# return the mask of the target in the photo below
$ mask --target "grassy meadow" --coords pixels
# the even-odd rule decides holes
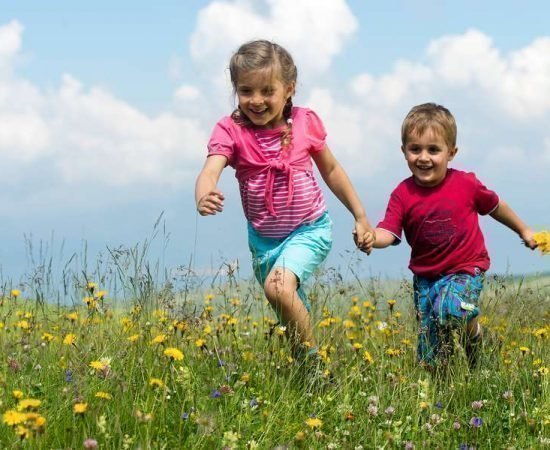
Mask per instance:
[[[523,278],[488,276],[481,302],[485,335],[479,366],[470,371],[458,342],[447,374],[434,377],[415,363],[416,330],[410,280],[390,281],[363,277],[355,269],[349,282],[335,269],[324,270],[308,285],[323,371],[314,376],[304,372],[290,354],[284,331],[254,282],[240,279],[236,267],[226,263],[207,282],[183,266],[170,274],[144,263],[144,253],[137,248],[112,250],[92,267],[81,264],[73,271],[63,267],[55,273],[46,260],[20,286],[5,282],[0,291],[0,448],[31,449],[436,449],[527,449],[550,448],[549,358],[550,278],[542,275]]]

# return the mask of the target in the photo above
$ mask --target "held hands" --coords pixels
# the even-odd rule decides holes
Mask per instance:
[[[364,252],[368,255],[370,254],[374,245],[376,238],[375,232],[370,225],[366,219],[360,219],[356,220],[355,227],[352,233],[355,244],[360,250]]]
[[[214,215],[218,213],[223,211],[224,203],[224,196],[222,192],[216,189],[215,189],[202,196],[199,200],[197,204],[197,210],[201,216]]]

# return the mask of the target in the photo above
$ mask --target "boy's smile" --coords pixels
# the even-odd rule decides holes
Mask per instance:
[[[432,187],[436,186],[442,182],[446,176],[448,164],[454,157],[459,148],[449,148],[441,132],[437,128],[429,127],[420,135],[413,132],[408,136],[406,145],[401,148],[403,152],[416,183],[421,186],[428,187]]]

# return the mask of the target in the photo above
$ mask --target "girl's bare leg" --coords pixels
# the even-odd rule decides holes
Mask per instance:
[[[483,335],[481,326],[479,323],[479,317],[475,317],[468,322],[466,326],[465,347],[466,354],[470,368],[472,369],[476,366],[479,355]]]
[[[287,269],[280,267],[275,267],[268,276],[264,284],[265,295],[274,310],[278,313],[281,318],[283,323],[287,328],[286,332],[289,339],[294,354],[301,354],[305,349],[304,344],[308,343],[312,348],[314,345],[314,339],[313,332],[310,320],[310,315],[297,293],[298,281],[294,273]]]

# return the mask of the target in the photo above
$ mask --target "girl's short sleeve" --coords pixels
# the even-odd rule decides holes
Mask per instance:
[[[308,141],[310,145],[311,152],[314,153],[321,151],[325,147],[326,143],[326,136],[327,134],[324,126],[321,120],[313,110],[307,110],[306,115],[306,130]]]
[[[497,194],[493,191],[489,189],[484,185],[472,174],[474,181],[474,197],[475,207],[477,211],[480,215],[485,215],[489,214],[495,210],[499,203],[499,198]]]
[[[227,117],[218,122],[213,129],[207,148],[208,148],[208,156],[215,155],[222,155],[227,157],[228,161],[228,165],[232,165],[234,159],[235,143],[232,132],[232,119]]]

